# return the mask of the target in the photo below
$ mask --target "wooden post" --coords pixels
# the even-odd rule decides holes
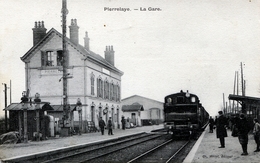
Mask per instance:
[[[37,135],[36,136],[36,140],[39,141],[40,139],[40,120],[39,111],[38,104],[36,104],[36,131]]]
[[[27,125],[27,104],[23,104],[26,106],[23,108],[24,116],[24,143],[27,143],[28,141]]]
[[[22,116],[21,118],[22,114],[21,115],[22,111],[19,110],[18,113],[18,120],[19,134],[21,137],[22,133]]]

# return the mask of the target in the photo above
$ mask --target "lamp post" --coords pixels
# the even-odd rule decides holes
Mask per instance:
[[[79,97],[77,100],[76,106],[77,104],[77,109],[79,116],[79,135],[81,135],[82,125],[82,105],[81,100]]]
[[[27,113],[28,103],[28,99],[26,91],[23,91],[21,100],[24,118],[24,134],[23,132],[24,138],[24,143],[27,143],[28,142],[27,127]]]
[[[34,101],[35,103],[36,117],[36,131],[37,135],[36,136],[36,140],[39,141],[40,139],[40,118],[39,114],[40,106],[41,98],[40,100],[40,95],[41,94],[37,93],[36,92]]]

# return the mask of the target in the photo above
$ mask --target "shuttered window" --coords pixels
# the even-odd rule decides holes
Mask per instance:
[[[91,95],[94,95],[94,76],[91,76],[91,80],[90,78],[91,82]]]
[[[98,78],[97,81],[97,96],[103,98],[103,83],[102,79]]]
[[[56,51],[54,50],[49,50],[47,51],[41,51],[41,66],[44,67],[63,66],[63,51],[61,50]],[[69,62],[69,56],[67,56],[67,66]]]
[[[106,79],[104,86],[104,97],[105,99],[109,99],[109,84],[107,80]]]
[[[113,90],[114,84],[112,82],[110,85],[110,100],[114,100],[113,95]]]
[[[120,101],[121,97],[120,99],[120,87],[121,86],[117,85],[117,101]]]
[[[97,97],[99,97],[99,96],[100,92],[99,94],[100,90],[99,79],[97,79]]]

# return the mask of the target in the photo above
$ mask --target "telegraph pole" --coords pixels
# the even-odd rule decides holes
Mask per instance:
[[[10,105],[12,102],[12,97],[11,93],[12,95],[11,88],[11,79],[10,82],[10,98],[9,96],[10,100]]]
[[[242,92],[242,96],[245,96],[245,82],[243,78],[243,66],[241,61],[241,78]],[[242,113],[246,114],[246,104],[243,100],[242,103]]]
[[[237,75],[236,77],[236,71],[235,73],[234,84],[233,95],[235,95],[236,83],[236,79]],[[233,99],[232,112],[232,113],[236,113],[234,108],[236,107],[234,107],[235,103]]]
[[[239,78],[238,80],[239,76],[238,71],[236,71],[237,75],[237,92],[236,92],[238,96],[239,92]],[[237,108],[236,108],[238,112],[239,104],[237,101]]]
[[[69,108],[68,104],[67,89],[67,78],[68,72],[67,74],[68,62],[68,56],[66,42],[66,17],[68,13],[67,7],[67,3],[66,0],[62,0],[62,39],[63,57],[63,111],[64,117],[62,118],[66,121],[63,121],[63,126],[64,128],[65,122],[66,124],[69,117]]]
[[[244,83],[243,74],[243,70],[242,61],[241,64],[241,80],[242,92],[242,96],[245,96]]]
[[[223,111],[225,115],[225,101],[224,92],[223,94],[223,108],[224,106]]]

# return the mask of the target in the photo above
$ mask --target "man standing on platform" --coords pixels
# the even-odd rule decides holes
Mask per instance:
[[[260,150],[260,125],[257,118],[254,118],[253,123],[254,121],[254,125],[253,132],[254,138],[257,146],[255,151],[253,152],[259,152]]]
[[[250,130],[250,127],[248,122],[245,116],[245,114],[241,113],[240,115],[240,119],[239,119],[237,124],[238,132],[238,138],[240,143],[242,147],[243,153],[240,155],[248,155],[247,149],[248,139],[248,134]]]
[[[125,120],[124,115],[121,120],[122,125],[122,129],[125,130],[125,122],[126,124]]]
[[[217,112],[219,113],[219,116],[216,121],[216,134],[217,138],[219,138],[221,146],[218,148],[225,148],[225,137],[227,137],[227,133],[226,129],[228,122],[225,116],[224,116],[222,111]]]
[[[104,127],[106,126],[104,120],[103,121],[102,117],[100,117],[99,123],[100,131],[101,129],[101,134],[104,135]]]
[[[112,119],[113,118],[109,117],[108,124],[108,135],[113,135],[112,128],[113,127],[112,123]]]
[[[210,127],[209,133],[213,133],[214,120],[210,115],[209,124],[209,129]]]

